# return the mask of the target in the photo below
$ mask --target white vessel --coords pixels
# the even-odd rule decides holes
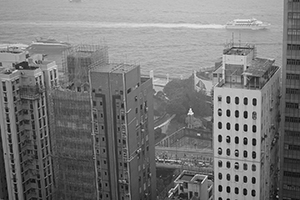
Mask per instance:
[[[263,21],[258,21],[257,19],[253,18],[251,19],[236,19],[232,21],[226,23],[225,28],[228,29],[243,29],[256,30],[265,29],[270,25],[262,22]]]
[[[58,41],[54,39],[50,39],[41,38],[37,39],[31,43],[28,49],[33,50],[53,50],[62,49],[66,49],[71,47],[71,44],[66,42]]]

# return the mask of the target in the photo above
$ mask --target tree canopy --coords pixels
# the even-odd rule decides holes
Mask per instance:
[[[204,92],[198,92],[194,90],[194,86],[193,75],[189,78],[183,80],[175,79],[171,81],[165,86],[163,91],[169,99],[170,100],[167,104],[166,109],[167,113],[172,114],[176,114],[176,116],[180,118],[185,117],[190,107],[196,115],[194,116],[203,117],[211,115],[211,107],[205,102],[209,99]]]

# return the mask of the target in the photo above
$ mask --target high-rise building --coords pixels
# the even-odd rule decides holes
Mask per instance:
[[[125,199],[142,199],[144,200],[149,199],[153,200],[156,199],[156,182],[155,159],[153,120],[153,96],[152,79],[141,77],[140,70],[140,66],[121,64],[108,64],[103,66],[96,64],[91,67],[90,77],[92,117],[94,142],[98,197],[100,199],[112,200]]]
[[[300,200],[300,124],[299,126],[300,118],[300,81],[299,83],[300,75],[300,2],[297,0],[284,0],[284,8],[283,52],[282,88],[282,123],[281,128],[282,126],[281,143],[281,150],[280,185],[279,193],[280,199],[291,200]]]
[[[51,111],[51,140],[55,187],[53,197],[58,200],[74,200],[78,199],[83,200],[96,200],[96,184],[95,165],[94,158],[91,116],[91,109],[88,73],[90,65],[97,61],[98,64],[108,63],[107,48],[93,45],[82,45],[66,52],[64,62],[66,70],[68,81],[56,88],[50,91],[49,108]]]
[[[254,46],[240,44],[235,46],[232,44],[223,50],[222,66],[214,72],[213,77],[216,84],[214,88],[213,105],[213,118],[214,122],[213,129],[214,157],[214,198],[218,200],[237,199],[270,199],[276,190],[277,186],[278,172],[278,156],[279,150],[278,139],[279,135],[278,131],[279,125],[278,119],[279,113],[279,102],[280,68],[274,65],[274,60],[256,57],[256,50]]]
[[[2,68],[0,68],[0,121],[2,153],[3,161],[5,168],[7,193],[10,200],[37,199],[51,199],[53,187],[53,181],[52,168],[50,156],[50,147],[48,117],[46,102],[47,100],[47,90],[57,84],[57,80],[55,76],[57,69],[55,62],[49,62],[43,61],[41,56],[37,56],[27,61],[25,52],[13,49],[8,49],[0,51],[0,61]]]

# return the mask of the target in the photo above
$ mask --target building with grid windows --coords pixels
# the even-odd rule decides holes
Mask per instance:
[[[279,195],[280,199],[289,200],[300,200],[300,124],[299,126],[300,118],[300,81],[299,83],[300,77],[300,2],[297,0],[284,0],[284,9],[283,51],[282,90],[282,121],[281,147],[281,153],[280,182]]]
[[[127,199],[152,200],[156,199],[156,178],[154,141],[153,118],[153,93],[152,80],[149,78],[142,78],[140,72],[140,66],[124,64],[113,64],[99,65],[97,63],[91,66],[90,79],[90,84],[92,104],[92,116],[96,169],[98,198],[108,200]]]
[[[6,176],[6,197],[11,200],[36,199],[51,199],[53,186],[53,181],[52,168],[50,156],[50,144],[49,135],[48,116],[46,104],[47,98],[47,90],[56,85],[57,81],[56,75],[57,71],[57,65],[53,62],[43,61],[42,56],[36,56],[26,60],[26,53],[15,49],[7,49],[0,51],[0,61],[2,66],[0,69],[0,115],[1,151],[3,160],[4,168]]]
[[[279,125],[279,90],[280,68],[274,65],[274,60],[256,57],[256,50],[254,46],[248,45],[237,45],[231,44],[223,51],[222,64],[213,74],[214,83],[213,108],[213,114],[214,122],[213,129],[214,163],[214,198],[218,200],[237,199],[270,199],[275,192],[277,187],[278,171],[278,141],[279,135],[278,131]]]

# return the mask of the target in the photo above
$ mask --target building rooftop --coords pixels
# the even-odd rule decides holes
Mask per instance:
[[[128,72],[137,67],[139,65],[122,64],[112,64],[100,65],[96,63],[95,64],[90,67],[92,67],[91,71],[93,72],[116,73],[121,73]]]
[[[251,64],[244,72],[244,74],[246,74],[250,76],[261,77],[266,73],[273,64],[276,61],[273,59],[261,58],[257,58],[253,60],[252,60]]]
[[[251,45],[247,45],[242,47],[237,47],[233,46],[233,43],[232,46],[230,46],[227,48],[223,50],[223,54],[226,55],[238,55],[243,56],[247,55],[252,51],[256,48],[255,47]]]

